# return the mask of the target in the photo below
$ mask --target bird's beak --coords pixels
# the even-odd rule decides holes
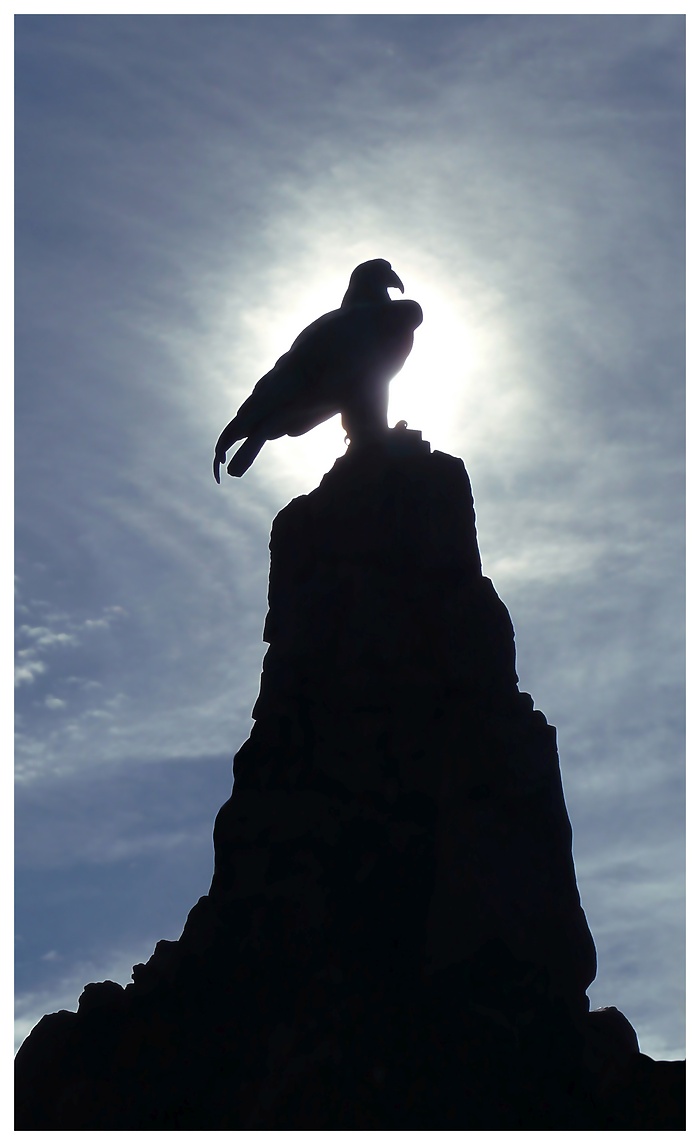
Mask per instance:
[[[403,295],[404,291],[404,287],[403,284],[397,274],[392,270],[390,274],[387,286],[397,288]]]

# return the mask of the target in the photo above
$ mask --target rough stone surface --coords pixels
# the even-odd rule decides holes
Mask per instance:
[[[513,629],[506,609],[481,571],[470,484],[461,460],[430,450],[419,434],[397,428],[380,445],[347,452],[311,495],[298,498],[279,514],[272,529],[267,650],[251,736],[234,759],[234,791],[215,819],[215,871],[209,893],[192,909],[179,942],[162,942],[124,990],[112,982],[86,986],[76,1015],[65,1011],[41,1019],[17,1054],[17,1129],[683,1129],[683,1063],[654,1062],[640,1053],[632,1027],[613,1007],[589,1015],[586,991],[596,972],[594,944],[579,900],[554,730],[517,686]]]

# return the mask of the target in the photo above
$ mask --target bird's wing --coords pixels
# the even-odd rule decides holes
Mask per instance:
[[[318,405],[318,398],[325,390],[344,342],[343,329],[346,324],[346,315],[337,310],[321,317],[301,332],[287,352],[278,359],[273,368],[257,382],[249,397],[243,402],[236,415],[220,436],[216,449],[225,451],[237,440],[259,430],[265,432],[266,438],[273,439],[286,434],[285,420],[308,403]],[[318,420],[331,416],[329,411]]]
[[[387,381],[401,368],[412,346],[413,331],[423,318],[418,303],[400,301],[333,311],[319,319],[299,335],[288,352],[279,359],[272,371],[261,379],[237,415],[240,430],[259,430],[270,440],[286,434],[297,436],[338,412],[349,387],[365,376],[378,376]]]
[[[292,344],[288,353],[307,343],[325,332],[328,327],[333,325],[341,313],[339,308],[323,315],[314,321],[299,334]]]

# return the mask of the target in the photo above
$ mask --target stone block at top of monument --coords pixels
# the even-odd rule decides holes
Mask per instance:
[[[407,421],[401,420],[390,432],[384,440],[385,442],[384,448],[391,456],[410,456],[419,453],[430,454],[430,442],[424,440],[420,429],[409,429]]]
[[[476,536],[476,523],[471,486],[462,460],[432,449],[419,430],[411,430],[401,423],[370,440],[351,444],[311,493],[294,499],[274,520],[271,543],[272,556],[279,554],[282,546],[296,546],[296,554],[287,554],[291,565],[343,560],[366,563],[372,559],[388,569],[400,568],[403,576],[410,576],[410,571],[451,570],[461,576],[481,576],[481,565]]]

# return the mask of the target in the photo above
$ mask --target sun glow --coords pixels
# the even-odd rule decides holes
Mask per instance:
[[[461,413],[470,375],[479,352],[478,336],[464,315],[460,313],[443,293],[422,282],[419,300],[424,312],[424,323],[416,330],[413,349],[403,368],[391,384],[389,410],[390,425],[404,419],[410,427],[421,430],[424,437],[440,449],[447,448],[454,435],[455,428],[461,421]]]

